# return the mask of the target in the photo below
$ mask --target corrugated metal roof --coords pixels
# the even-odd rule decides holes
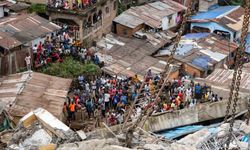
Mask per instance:
[[[214,52],[210,50],[206,50],[208,49],[204,50],[200,50],[201,53],[202,51],[202,53],[207,55],[211,57],[209,58],[211,58],[216,61],[219,62],[227,57],[227,55],[216,52]]]
[[[199,22],[203,21],[208,22],[215,22],[233,31],[240,31],[242,27],[243,20],[244,14],[244,8],[243,8],[239,6],[221,6],[215,9],[209,10],[206,12],[201,12],[191,17],[192,21],[194,22],[198,21]]]
[[[211,82],[217,85],[223,86],[227,86],[229,87],[231,83],[231,79],[232,81],[234,71],[232,70],[220,69],[216,69],[213,73],[206,78],[207,83],[208,82]],[[242,78],[241,82],[242,80],[240,87],[242,90],[246,90],[250,92],[250,73],[246,72],[243,71],[242,74]]]
[[[220,93],[218,94],[224,98],[222,99],[226,99],[229,98],[231,83],[233,75],[234,70],[222,69],[215,69],[212,74],[205,78],[195,78],[195,82],[199,82],[201,84],[206,83],[204,84],[209,85],[212,87],[212,91],[215,93]],[[239,97],[245,98],[245,97],[249,96],[250,88],[250,72],[246,72],[246,70],[244,70],[242,74],[242,81],[240,87],[239,93]]]
[[[151,56],[155,51],[159,49],[159,46],[164,45],[168,42],[170,42],[170,40],[168,41],[167,39],[163,40],[155,46],[146,40],[139,39],[135,38],[127,38],[121,37],[114,35],[109,35],[105,36],[112,39],[113,38],[117,40],[121,43],[125,43],[125,45],[120,45],[114,44],[114,45],[111,49],[107,50],[102,50],[97,53],[97,54],[100,58],[100,60],[105,62],[107,65],[102,69],[112,75],[116,75],[121,77],[128,76],[132,76],[136,74],[137,74],[141,77],[144,76],[148,69],[151,68],[151,69],[154,74],[158,74],[164,70],[165,65],[158,59]],[[102,43],[103,42],[105,41],[101,41],[101,42],[101,44],[97,43],[98,46],[104,45],[106,45]]]
[[[60,118],[62,111],[63,105],[69,89],[70,85],[72,81],[71,79],[65,79],[34,72],[30,75],[33,77],[29,77],[29,74],[27,72],[15,74],[4,77],[0,81],[0,101],[7,103],[8,111],[14,116],[22,116],[35,109],[39,107],[43,107],[57,117]],[[10,104],[12,105],[10,108]]]
[[[230,42],[224,38],[221,37],[215,34],[204,35],[202,34],[197,34],[197,38],[195,38],[195,34],[188,35],[188,34],[184,36],[183,36],[181,40],[175,56],[175,58],[183,62],[185,62],[193,65],[199,67],[197,68],[203,70],[207,68],[208,68],[208,64],[215,64],[226,58],[232,52],[236,50],[237,46],[237,44],[233,42]],[[155,56],[165,56],[170,54],[170,50],[172,50],[173,45],[169,46],[167,49],[159,51],[159,53]],[[204,59],[208,57],[210,59]]]
[[[140,25],[143,24],[143,20],[141,20],[141,19],[134,16],[126,13],[123,13],[117,17],[112,21],[114,21],[118,23],[128,27],[131,28],[135,28]]]
[[[195,15],[194,14],[191,18],[195,20],[196,19],[214,19],[216,18],[225,16],[228,12],[232,11],[238,8],[240,6],[221,6],[214,9],[210,10],[209,10],[206,12],[200,12]]]
[[[39,37],[41,37],[45,36],[45,35],[60,29],[61,27],[53,23],[52,23],[45,19],[37,15],[33,14],[27,14],[23,15],[18,15],[12,16],[8,18],[4,18],[0,26],[0,36],[6,38],[3,40],[0,39],[0,46],[7,49],[10,49],[20,45],[31,41]],[[5,41],[7,40],[8,42]]]
[[[186,9],[186,7],[178,3],[171,0],[162,0],[152,3],[146,4],[141,6],[133,7],[127,10],[120,15],[114,19],[114,21],[130,28],[134,28],[138,26],[143,23],[153,28],[160,28],[162,23],[162,19],[165,17],[170,15],[181,11]]]

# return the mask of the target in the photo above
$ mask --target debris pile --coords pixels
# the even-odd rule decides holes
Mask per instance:
[[[41,108],[39,108],[29,113],[22,118],[21,119],[18,126],[14,132],[13,133],[12,137],[7,143],[7,149],[14,150],[18,150],[41,149],[48,149],[49,146],[51,149],[55,149],[57,145],[64,144],[62,143],[67,143],[79,141],[81,140],[81,137],[76,133],[46,110]]]
[[[229,132],[229,128],[230,124],[228,123],[220,124],[219,127],[209,128],[205,128],[201,130],[187,136],[178,141],[177,142],[177,143],[182,145],[195,147],[198,150],[208,150],[223,149],[226,147],[229,134],[232,134],[232,139],[230,142],[229,149],[234,149],[247,150],[250,130],[250,125],[247,125],[244,121],[238,120],[237,119],[234,124],[232,133]]]

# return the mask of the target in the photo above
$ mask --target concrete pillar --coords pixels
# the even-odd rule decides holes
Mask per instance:
[[[79,22],[79,36],[80,42],[83,42],[83,19],[80,19]]]

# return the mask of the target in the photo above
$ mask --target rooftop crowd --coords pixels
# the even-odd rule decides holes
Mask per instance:
[[[72,8],[73,10],[76,9],[84,9],[88,7],[89,7],[97,2],[97,0],[73,0],[72,4]],[[64,9],[66,10],[71,9],[70,6],[69,1],[65,0],[51,0],[48,2],[48,6],[51,7],[57,8]]]

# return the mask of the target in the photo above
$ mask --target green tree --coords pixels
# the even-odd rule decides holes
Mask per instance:
[[[127,11],[126,5],[121,2],[118,2],[118,6],[117,15],[118,15],[122,14],[126,9]]]
[[[63,62],[59,63],[54,63],[50,64],[47,68],[43,68],[41,71],[41,72],[49,75],[61,77],[66,78],[75,78],[79,76],[80,75],[85,75],[83,76],[89,77],[99,75],[101,74],[101,69],[96,65],[92,63],[84,64],[76,60],[75,60],[71,57],[66,57]]]
[[[31,5],[28,11],[30,12],[28,13],[32,13],[35,12],[41,14],[45,14],[46,12],[46,5],[42,4],[31,4]]]
[[[243,8],[245,5],[245,0],[230,0],[229,4],[232,5],[241,5]]]

